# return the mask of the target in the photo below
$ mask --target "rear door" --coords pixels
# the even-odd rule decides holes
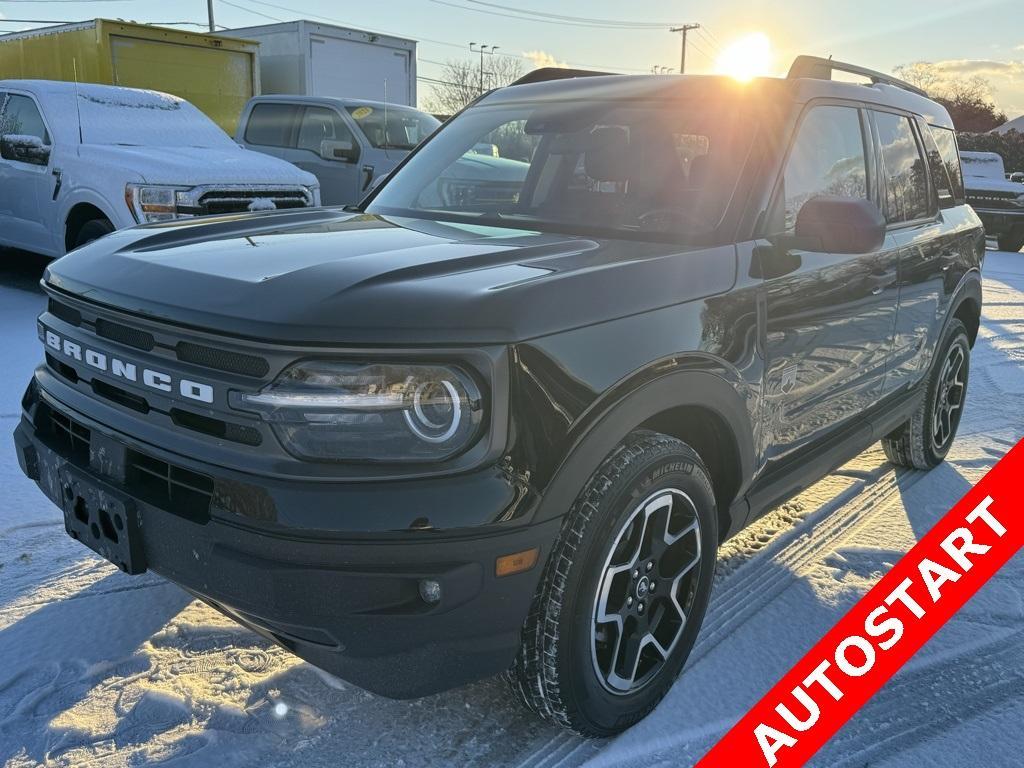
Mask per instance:
[[[5,146],[0,157],[0,225],[3,229],[0,238],[3,242],[41,253],[53,253],[55,238],[43,216],[52,206],[53,180],[50,169],[51,136],[38,105],[33,97],[26,93],[8,92],[0,109],[0,133],[10,136],[37,138],[42,146],[40,153],[13,152]]]
[[[776,232],[761,252],[766,306],[764,422],[766,472],[770,475],[820,441],[836,433],[837,427],[863,415],[876,401],[881,392],[891,345],[897,302],[897,255],[888,249],[866,254],[832,254],[795,239],[795,220],[803,204],[820,195],[862,198],[877,202],[873,149],[865,113],[855,105],[820,102],[805,109],[789,152],[775,197]]]
[[[870,113],[879,148],[879,167],[884,193],[884,211],[888,223],[889,241],[899,254],[900,287],[898,316],[895,329],[892,360],[884,388],[886,392],[901,390],[917,383],[925,373],[951,296],[947,292],[947,273],[957,260],[958,241],[952,227],[946,225],[940,212],[935,184],[930,178],[921,136],[915,119],[906,114],[875,108]],[[951,292],[956,284],[948,286]]]
[[[239,132],[239,141],[247,148],[280,158],[285,160],[290,150],[294,149],[299,120],[302,110],[301,105],[289,103],[273,102],[256,102],[250,109]]]

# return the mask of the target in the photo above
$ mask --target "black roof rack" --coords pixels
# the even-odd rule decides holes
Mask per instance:
[[[890,85],[927,97],[927,93],[922,89],[898,78],[879,72],[852,64],[814,56],[802,55],[796,57],[787,75],[788,79],[805,78],[831,80],[833,71],[839,71],[862,76],[870,80],[872,84],[882,83]]]
[[[581,77],[602,76],[615,74],[607,72],[555,67],[545,67],[533,70],[510,84],[512,86],[566,79]]]

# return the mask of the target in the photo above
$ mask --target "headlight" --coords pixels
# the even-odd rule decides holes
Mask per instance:
[[[448,459],[472,445],[480,433],[484,410],[483,398],[472,377],[455,366],[424,364],[352,364],[329,361],[309,361],[293,365],[259,393],[236,395],[236,407],[257,412],[269,423],[287,450],[300,458],[322,461],[432,462]]]
[[[179,206],[185,203],[190,188],[184,187],[162,186],[152,186],[133,184],[128,184],[125,191],[125,199],[136,220],[140,223],[146,223],[169,220],[192,215],[189,213],[179,211]]]

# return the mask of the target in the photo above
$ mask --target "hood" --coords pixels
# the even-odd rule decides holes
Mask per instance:
[[[985,191],[1012,192],[1020,195],[1024,195],[1024,183],[1010,181],[1004,178],[997,178],[989,176],[973,176],[965,173],[964,179],[964,183],[966,191]]]
[[[84,145],[82,150],[92,160],[125,166],[137,172],[145,183],[161,185],[191,186],[224,184],[297,185],[311,186],[317,183],[314,176],[281,159],[233,145],[222,148],[129,146],[119,145]]]
[[[241,337],[286,343],[345,344],[509,343],[596,323],[729,290],[735,279],[736,263],[734,246],[680,252],[676,245],[621,240],[600,240],[554,234],[347,213],[333,208],[172,222],[120,230],[71,253],[50,265],[43,279],[49,286],[94,302],[163,321]]]

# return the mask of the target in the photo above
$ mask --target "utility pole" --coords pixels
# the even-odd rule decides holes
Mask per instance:
[[[670,29],[671,32],[681,32],[681,47],[680,70],[680,74],[685,74],[686,48],[687,35],[688,31],[694,30],[700,28],[701,25],[696,23],[689,24],[685,24],[679,27],[675,27]]]
[[[216,26],[214,19],[214,15],[213,0],[207,0],[208,14],[209,32],[214,34]]]
[[[482,95],[484,91],[484,54],[494,55],[499,46],[493,45],[479,44],[479,49],[473,48],[478,44],[471,41],[469,45],[471,52],[479,52],[480,56],[479,85],[479,93]]]

